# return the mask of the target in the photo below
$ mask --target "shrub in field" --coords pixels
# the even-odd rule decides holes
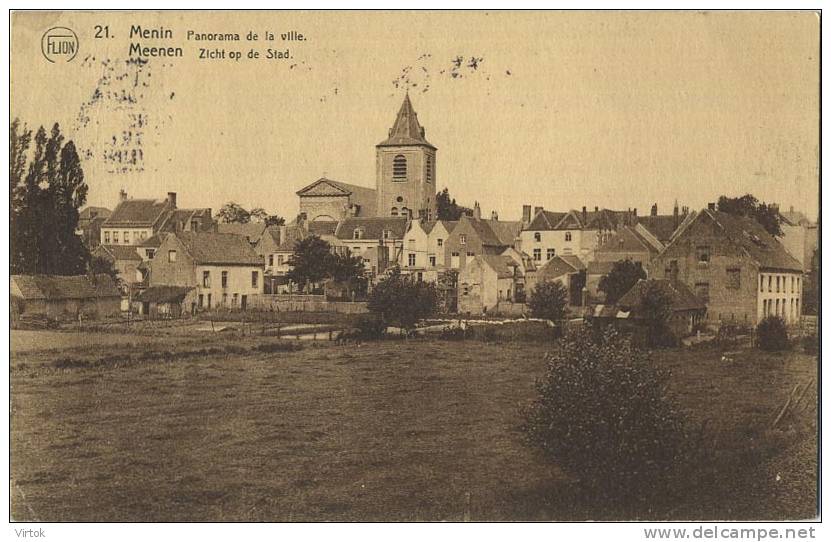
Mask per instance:
[[[299,344],[288,342],[280,342],[276,343],[262,343],[254,347],[253,349],[259,352],[267,353],[282,352],[293,352],[302,350],[303,346]]]
[[[568,295],[567,291],[560,282],[552,281],[545,281],[536,285],[530,296],[529,304],[532,315],[537,318],[541,318],[559,322],[565,317]]]
[[[670,475],[684,455],[686,447],[685,425],[682,415],[672,400],[665,395],[668,374],[650,365],[645,353],[633,347],[631,341],[609,328],[596,334],[583,330],[566,335],[561,341],[558,350],[548,356],[546,373],[537,383],[537,397],[524,412],[523,430],[528,442],[565,471],[577,477],[584,487],[608,496],[643,494],[650,491],[664,477]]]
[[[374,314],[361,314],[355,324],[361,339],[368,340],[381,338],[384,334],[385,328],[383,321],[380,317]]]
[[[370,293],[367,306],[370,312],[376,315],[383,323],[400,327],[409,330],[413,328],[417,322],[430,316],[435,311],[438,301],[438,295],[434,284],[415,280],[409,276],[401,274],[398,270],[394,270],[390,275],[380,281]]]
[[[757,344],[760,349],[767,351],[779,351],[787,349],[790,347],[785,321],[780,316],[767,316],[758,325],[756,329],[757,337]]]

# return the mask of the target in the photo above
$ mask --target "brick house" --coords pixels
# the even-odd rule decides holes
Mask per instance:
[[[539,264],[559,255],[573,255],[579,257],[585,264],[593,260],[596,248],[604,244],[620,226],[634,224],[636,220],[636,211],[615,211],[597,208],[591,213],[584,206],[582,211],[557,212],[547,211],[541,207],[536,207],[534,217],[530,216],[530,206],[524,205],[522,223],[526,225],[520,235],[521,249],[530,255]]]
[[[789,323],[798,323],[801,313],[802,266],[781,244],[753,219],[718,212],[712,206],[696,214],[650,264],[649,277],[678,280],[690,287],[696,295],[707,304],[707,320],[755,325],[766,315],[780,315]]]
[[[265,267],[265,278],[266,284],[265,289],[266,293],[279,293],[291,291],[290,282],[286,276],[291,268],[289,261],[294,253],[295,245],[309,235],[303,225],[291,224],[292,225],[273,226],[268,228],[255,247],[255,252],[263,259]]]
[[[403,247],[403,239],[409,228],[410,220],[405,217],[385,217],[361,218],[355,217],[342,220],[337,225],[334,236],[334,246],[347,248],[351,254],[361,256],[364,260],[367,270],[372,276],[376,276],[384,272],[390,266],[400,261]]]
[[[458,312],[476,315],[500,312],[500,305],[505,304],[512,308],[517,301],[517,294],[520,293],[523,303],[526,272],[522,261],[517,258],[517,252],[509,247],[503,254],[480,254],[471,258],[459,272],[458,281]]]
[[[508,222],[496,220],[493,216],[488,220],[480,218],[478,202],[474,207],[474,216],[462,215],[444,242],[445,250],[445,257],[448,267],[452,269],[463,269],[467,262],[478,255],[499,255],[507,248],[517,246],[521,227],[521,222]]]
[[[445,244],[457,223],[450,221],[412,221],[403,241],[403,247],[400,261],[400,265],[403,272],[415,274],[423,280],[434,282],[438,280],[439,274],[448,268],[450,263],[446,249]]]
[[[264,267],[262,258],[255,252],[246,237],[231,234],[180,232],[165,236],[151,264],[150,287],[161,286],[182,286],[195,288],[194,306],[185,308],[190,311],[200,308],[217,308],[245,309],[251,296],[262,293]]]
[[[614,232],[607,242],[595,250],[595,261],[602,262],[614,262],[627,259],[639,263],[646,268],[651,259],[663,249],[664,245],[656,238],[640,223],[633,226],[624,226]]]

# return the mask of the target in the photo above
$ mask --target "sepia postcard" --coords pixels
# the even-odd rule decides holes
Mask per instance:
[[[10,19],[9,245],[10,515],[17,538],[45,537],[39,524],[69,522],[774,522],[819,521],[820,11],[19,11]],[[701,523],[705,531],[638,528],[641,538],[814,538],[814,525],[788,523],[750,534]]]

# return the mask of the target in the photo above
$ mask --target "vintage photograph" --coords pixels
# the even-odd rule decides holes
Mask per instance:
[[[12,10],[10,16],[9,249],[10,521],[19,522],[504,522],[816,521],[819,517],[820,11],[40,11]]]

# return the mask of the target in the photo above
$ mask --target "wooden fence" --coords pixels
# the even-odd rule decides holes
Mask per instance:
[[[327,301],[325,295],[300,295],[278,294],[259,294],[250,296],[248,301],[250,309],[255,310],[298,312],[333,312],[347,314],[359,314],[368,312],[367,302],[353,302]]]

